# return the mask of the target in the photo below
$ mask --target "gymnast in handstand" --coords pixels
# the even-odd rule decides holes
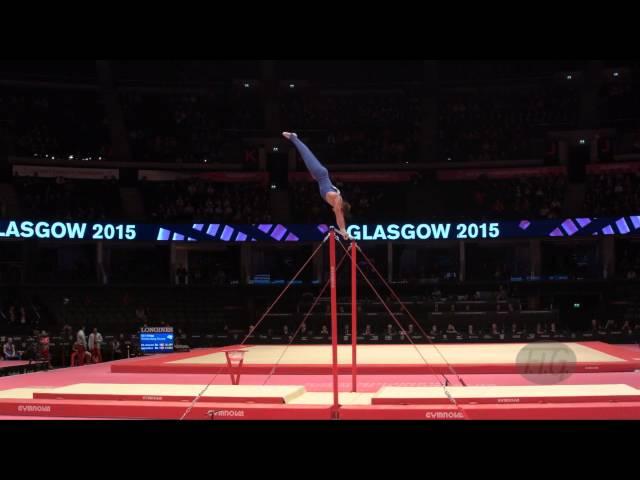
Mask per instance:
[[[345,215],[349,215],[351,208],[350,204],[343,199],[340,190],[332,184],[328,171],[319,161],[306,145],[298,138],[297,134],[288,132],[283,132],[283,136],[292,142],[300,154],[306,166],[314,180],[318,183],[321,197],[333,208],[337,224],[339,228],[339,232],[347,241],[350,237],[346,230]]]

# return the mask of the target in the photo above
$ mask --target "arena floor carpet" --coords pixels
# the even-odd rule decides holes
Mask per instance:
[[[586,345],[572,344],[576,349],[577,363],[617,366],[617,370],[578,370],[552,385],[540,385],[513,369],[510,373],[483,372],[477,367],[473,373],[459,373],[468,389],[461,385],[455,375],[447,375],[455,404],[448,401],[441,386],[442,375],[417,371],[395,372],[403,363],[394,364],[393,369],[358,375],[358,392],[351,392],[351,380],[346,362],[339,378],[339,410],[332,409],[332,379],[330,374],[306,372],[302,369],[274,374],[256,373],[250,369],[242,372],[239,388],[230,385],[230,376],[220,371],[217,353],[209,349],[195,350],[189,353],[137,358],[0,378],[0,419],[39,418],[180,419],[195,396],[212,380],[212,387],[207,389],[186,418],[207,420],[252,419],[421,419],[425,420],[462,419],[640,419],[640,376],[633,367],[640,354],[639,346]],[[151,375],[145,370],[152,362],[158,365],[184,365],[184,360],[214,360],[215,372],[196,369],[180,373],[168,369]],[[248,364],[257,366],[259,357],[269,366],[273,353],[264,351]],[[145,367],[137,371],[122,371],[136,365]],[[505,360],[498,355],[492,365]],[[482,365],[491,365],[484,358]]]

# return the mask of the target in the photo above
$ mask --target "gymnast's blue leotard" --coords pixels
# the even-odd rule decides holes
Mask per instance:
[[[340,193],[339,189],[332,184],[329,175],[328,171],[319,161],[306,145],[293,133],[290,138],[300,154],[307,168],[312,176],[316,181],[318,183],[321,197],[326,200],[325,196],[328,192],[332,191]]]

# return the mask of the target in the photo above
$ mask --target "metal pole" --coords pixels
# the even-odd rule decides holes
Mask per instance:
[[[357,265],[356,260],[356,245],[355,241],[352,241],[351,246],[351,287],[352,299],[351,316],[352,322],[351,329],[352,351],[352,392],[357,392],[357,312],[357,288],[356,279],[357,281],[356,269]]]
[[[329,240],[330,260],[330,287],[331,309],[331,324],[332,346],[332,364],[333,386],[333,410],[334,418],[337,418],[339,405],[338,400],[338,333],[337,310],[336,279],[335,230],[331,227]]]

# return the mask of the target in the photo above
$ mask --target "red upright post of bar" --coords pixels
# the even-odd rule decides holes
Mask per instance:
[[[351,310],[351,329],[352,351],[352,392],[357,392],[357,358],[356,354],[357,346],[357,293],[356,274],[357,270],[356,255],[356,245],[355,241],[351,241],[351,289],[352,297],[351,301],[352,305]]]
[[[334,415],[337,415],[339,406],[338,399],[338,333],[337,310],[336,268],[335,239],[335,230],[331,228],[329,241],[330,259],[330,287],[331,309],[331,324],[332,346],[332,364],[333,386],[333,403]]]

